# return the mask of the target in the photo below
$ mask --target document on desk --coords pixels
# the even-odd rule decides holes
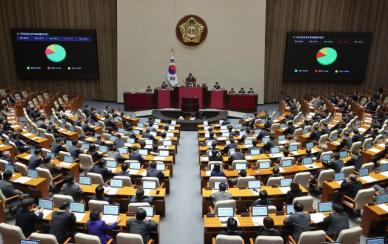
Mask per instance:
[[[43,212],[43,218],[47,218],[53,211],[54,210],[43,209],[42,214]]]
[[[161,161],[162,161],[166,159],[166,157],[154,156],[154,159],[152,160]]]
[[[251,190],[252,194],[255,195],[259,195],[260,191],[257,189],[256,191],[252,189]]]
[[[34,136],[32,135],[34,134],[27,132],[29,133],[26,133],[22,134],[26,137]]]
[[[381,152],[383,150],[381,150],[377,148],[370,148],[368,151],[370,152],[377,153]]]
[[[118,188],[106,187],[105,188],[105,194],[110,195],[116,195],[118,191]]]
[[[280,187],[280,191],[285,194],[289,191],[290,191],[290,187]]]
[[[72,164],[73,163],[64,162],[60,162],[59,166],[62,168],[70,168]]]
[[[386,177],[388,177],[388,171],[383,171],[385,172],[381,172],[380,174]]]
[[[388,212],[388,205],[384,203],[385,204],[382,204],[376,205],[386,212]]]
[[[117,222],[118,218],[118,216],[116,215],[104,215],[102,216],[102,220],[103,220],[108,224],[112,224],[116,222]]]
[[[323,220],[326,216],[322,213],[312,213],[311,215],[310,213],[311,219],[314,223],[319,223],[323,221]]]
[[[144,189],[144,195],[149,196],[150,196],[153,189]]]
[[[127,172],[131,175],[137,175],[139,171],[140,170],[133,169],[129,169]]]
[[[205,173],[206,176],[210,176],[211,175],[211,171],[210,170],[206,170]]]
[[[23,177],[20,177],[13,181],[16,183],[22,183],[23,184],[29,181],[30,180],[32,179],[30,177],[26,177],[22,176]]]
[[[73,211],[73,215],[74,214],[76,218],[76,222],[82,222],[83,219],[85,215],[85,213],[74,213]]]
[[[365,177],[360,177],[362,180],[368,183],[374,182],[378,180],[371,176],[363,176]]]
[[[264,217],[260,216],[261,217],[252,217],[252,222],[253,222],[255,226],[263,226],[263,221]]]

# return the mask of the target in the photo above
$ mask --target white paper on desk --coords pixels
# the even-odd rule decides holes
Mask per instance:
[[[260,191],[259,190],[253,191],[255,190],[251,189],[252,194],[255,195],[259,195]]]
[[[226,139],[226,137],[217,137],[217,140],[221,141],[225,141]]]
[[[263,226],[263,221],[264,217],[262,216],[258,217],[252,217],[252,222],[253,222],[255,226]]]
[[[151,193],[152,189],[144,189],[144,195],[148,195],[147,196],[151,195]]]
[[[32,133],[27,133],[23,134],[25,137],[29,137],[33,135]]]
[[[377,146],[384,148],[385,148],[385,144],[383,143],[379,143],[381,144],[377,144]]]
[[[279,170],[280,173],[284,173],[284,171],[285,171],[283,167],[280,167]]]
[[[58,165],[63,168],[67,168],[71,166],[72,164],[73,163],[62,162]]]
[[[310,213],[311,220],[315,223],[319,223],[323,221],[323,220],[326,216],[322,213],[312,213],[311,215]]]
[[[13,181],[17,183],[22,183],[23,184],[27,182],[31,179],[30,177],[26,177],[22,176],[23,177],[20,177]]]
[[[109,195],[113,195],[117,194],[118,190],[118,188],[116,188],[106,187],[105,190],[105,194]]]
[[[85,213],[72,213],[74,214],[76,218],[76,222],[81,222],[83,219],[85,215]]]
[[[203,156],[205,157],[201,157],[201,161],[209,161],[209,157],[207,157]]]
[[[277,144],[282,144],[280,145],[285,144],[289,143],[288,142],[287,140],[282,140],[277,142],[279,143]]]
[[[166,157],[154,156],[154,159],[152,160],[157,160],[161,161],[165,160]]]
[[[386,212],[388,212],[388,205],[386,204],[378,204],[380,205],[376,205]]]
[[[340,185],[341,185],[343,181],[343,180],[339,181],[335,181]]]
[[[362,180],[368,183],[377,181],[378,180],[374,178],[371,176],[363,176],[365,177],[360,177]]]
[[[41,138],[38,136],[36,136],[31,139],[33,140],[37,140]]]
[[[142,176],[146,176],[147,175],[147,171],[143,170],[145,171],[143,171],[139,174]]]
[[[127,172],[131,175],[135,175],[138,174],[139,170],[133,169],[129,169]]]
[[[368,151],[375,153],[378,153],[382,151],[383,150],[381,150],[377,148],[370,148]]]
[[[118,216],[114,215],[103,215],[102,218],[103,221],[106,221],[104,222],[108,224],[112,224],[116,222],[117,222],[118,218]]]
[[[246,158],[244,159],[249,160],[253,160],[253,156],[249,155],[248,155],[244,157]]]
[[[210,170],[206,170],[205,173],[206,176],[210,176],[211,175],[211,171]]]
[[[270,154],[268,155],[272,158],[279,158],[283,157],[283,153],[277,153],[275,154]]]
[[[285,194],[289,191],[290,191],[290,187],[280,187],[281,192]]]
[[[388,177],[388,171],[383,171],[385,172],[381,172],[380,174],[386,177]]]

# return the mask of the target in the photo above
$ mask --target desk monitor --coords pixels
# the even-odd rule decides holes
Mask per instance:
[[[146,149],[139,149],[139,153],[143,156],[149,155],[148,154],[148,150]]]
[[[283,123],[281,124],[280,125],[281,130],[282,129],[286,127],[287,126]]]
[[[334,202],[319,202],[318,205],[318,211],[321,212],[332,212],[333,208],[332,209],[333,203]]]
[[[90,144],[88,143],[83,143],[82,145],[82,149],[85,150],[89,150]]]
[[[290,144],[289,148],[289,152],[293,152],[298,150],[298,144]]]
[[[305,159],[304,157],[302,161],[303,165],[309,165],[313,163],[313,161],[312,157],[305,157]]]
[[[125,132],[125,129],[123,128],[118,128],[118,132],[121,133]]]
[[[345,174],[343,173],[336,173],[334,176],[335,181],[343,181],[345,178]]]
[[[74,160],[75,159],[71,156],[64,156],[64,160],[63,161],[67,163],[72,163]]]
[[[340,158],[344,158],[348,156],[348,152],[346,151],[340,151]]]
[[[91,185],[91,179],[90,177],[80,176],[79,179],[79,184],[84,185]]]
[[[247,164],[245,163],[236,163],[235,166],[235,170],[239,171],[244,169],[245,171],[247,168]]]
[[[230,133],[228,132],[222,132],[222,137],[229,137]]]
[[[271,150],[271,154],[276,154],[280,152],[280,147],[272,147]]]
[[[145,144],[148,145],[152,145],[153,144],[153,140],[149,139],[145,139]]]
[[[372,148],[373,143],[372,142],[368,142],[364,145],[364,149],[368,149]]]
[[[154,215],[154,208],[151,206],[138,206],[138,209],[144,209],[146,213],[146,216],[149,217],[153,217]]]
[[[249,181],[248,182],[248,189],[260,189],[261,185],[261,184],[260,180],[251,180]]]
[[[266,136],[267,137],[263,137],[262,140],[263,143],[266,144],[270,141],[270,137]]]
[[[381,204],[388,203],[388,193],[384,193],[386,194],[381,194],[376,196],[375,199],[377,204]]]
[[[310,149],[314,147],[314,143],[312,142],[307,142],[305,145],[306,148],[309,149]]]
[[[116,168],[117,166],[117,162],[114,160],[106,160],[106,162],[105,163],[107,168]]]
[[[40,241],[38,240],[32,240],[22,239],[21,241],[20,239],[20,244],[40,244]]]
[[[166,137],[171,138],[175,137],[174,136],[174,133],[170,132],[167,132],[166,135]]]
[[[234,215],[234,208],[232,207],[219,207],[217,210],[217,217],[233,217]]]
[[[359,169],[359,176],[362,177],[370,175],[369,174],[369,170],[366,168],[362,168],[364,169]]]
[[[331,160],[331,155],[329,154],[325,154],[323,155],[322,156],[322,161],[327,162]]]
[[[29,169],[28,171],[28,175],[27,176],[31,178],[38,178],[38,174],[37,170],[35,170]]]
[[[287,206],[286,204],[286,213],[287,215],[294,214],[295,213],[294,206],[292,204],[288,204]]]
[[[123,186],[123,180],[119,179],[111,179],[110,182],[110,187],[117,188],[122,188]]]
[[[109,139],[110,141],[115,142],[117,139],[117,137],[112,135],[109,137]]]
[[[253,206],[252,209],[252,216],[256,217],[257,216],[267,216],[268,214],[268,207],[266,206]]]
[[[293,163],[291,159],[284,159],[286,160],[282,160],[281,165],[283,167],[288,167],[292,166]]]
[[[285,135],[279,135],[278,137],[278,141],[284,141],[286,139]]]
[[[137,127],[142,128],[144,127],[144,123],[139,123],[138,122]]]
[[[129,165],[129,169],[138,170],[140,170],[141,166],[140,162],[130,162]]]
[[[78,213],[84,213],[85,211],[85,205],[86,204],[77,202],[74,202],[70,203],[70,208],[71,212]]]
[[[168,157],[169,155],[169,151],[167,150],[160,150],[159,152],[159,156],[162,157]]]
[[[151,131],[150,134],[155,137],[157,136],[157,132],[155,131]],[[154,126],[154,128],[155,128],[155,127]]]
[[[291,185],[292,181],[292,179],[281,179],[280,184],[281,187],[289,187]]]
[[[384,237],[379,237],[375,238],[367,238],[366,240],[366,244],[382,244],[386,243],[384,241]]]
[[[134,130],[132,131],[135,135],[139,135],[140,134],[140,130]]]
[[[118,149],[119,153],[122,154],[127,154],[128,152],[128,148],[122,147]]]
[[[69,148],[73,146],[73,144],[71,140],[66,140],[66,146],[70,147]]]
[[[115,216],[119,215],[119,205],[115,205],[109,204],[111,205],[104,205],[103,208],[103,215],[117,215]]]
[[[164,140],[163,142],[163,146],[171,146],[172,145],[172,141],[170,140]]]
[[[333,134],[330,139],[332,141],[337,141],[338,137],[338,135],[337,134]]]
[[[160,171],[164,171],[165,169],[165,164],[163,163],[157,163],[156,165],[156,169]]]
[[[133,144],[135,143],[135,138],[128,138],[127,141],[128,143]]]
[[[41,209],[53,210],[53,201],[48,199],[42,199],[40,198],[38,203],[39,207],[43,208]]]
[[[248,145],[252,145],[253,143],[252,139],[245,139],[244,144]]]
[[[225,125],[223,125],[221,126],[220,127],[221,130],[226,130],[227,128],[227,126]]]
[[[156,189],[156,182],[154,181],[144,180],[142,185],[143,189]]]
[[[384,163],[386,164],[382,164],[379,168],[380,172],[383,172],[388,171],[388,163]]]
[[[269,169],[271,165],[271,162],[267,161],[268,162],[260,162],[259,164],[259,168],[262,169]]]
[[[250,152],[251,155],[259,155],[260,153],[260,149],[256,148],[255,149],[251,149]]]
[[[103,153],[107,152],[108,151],[108,147],[106,146],[100,145],[99,148],[98,152],[99,151]]]

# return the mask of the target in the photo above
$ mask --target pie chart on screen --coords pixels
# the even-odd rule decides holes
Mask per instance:
[[[45,54],[48,59],[53,62],[59,62],[63,61],[66,57],[66,50],[61,45],[57,44],[52,44],[48,46],[47,46],[45,50]]]
[[[317,52],[316,57],[317,62],[321,64],[322,65],[330,65],[337,60],[337,52],[335,49],[328,47],[324,47]]]

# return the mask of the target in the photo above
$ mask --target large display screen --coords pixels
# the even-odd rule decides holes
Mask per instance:
[[[364,81],[367,67],[369,48],[371,40],[371,33],[359,32],[353,32],[349,33],[341,32],[307,32],[288,32],[287,39],[285,59],[283,70],[283,79],[286,81]]]
[[[11,32],[13,36],[13,45],[17,72],[20,79],[97,79],[99,75],[98,68],[98,60],[96,40],[96,34],[95,30],[79,30],[57,29],[12,29]]]

